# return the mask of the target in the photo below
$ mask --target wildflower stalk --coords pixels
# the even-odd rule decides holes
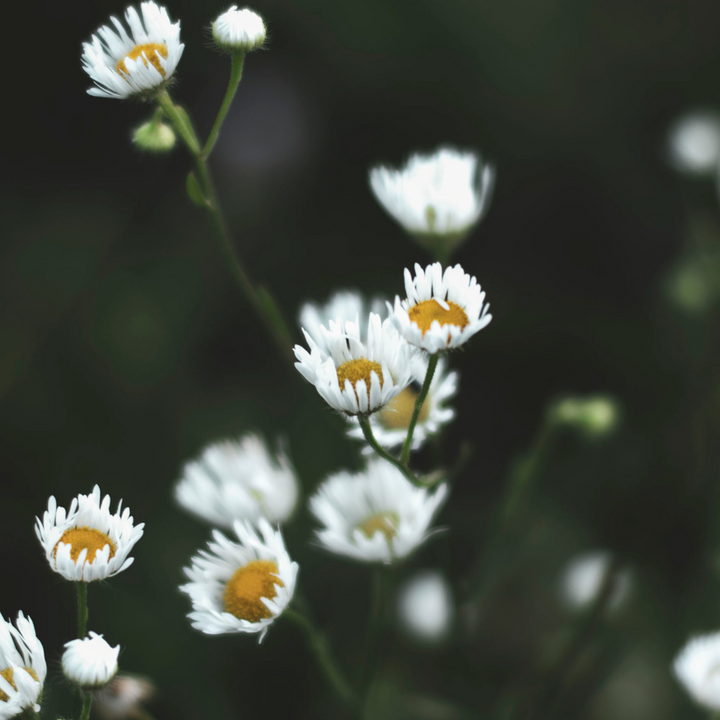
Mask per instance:
[[[403,444],[400,461],[407,466],[410,456],[413,434],[421,411],[428,394],[429,390],[439,359],[439,354],[431,354],[429,361],[424,381],[420,393],[417,398],[411,419],[409,424],[406,438]]]
[[[233,100],[241,79],[245,57],[245,53],[236,53],[232,57],[231,73],[229,83],[220,109],[203,149],[202,154],[205,159],[209,158],[216,142],[222,125]]]
[[[87,635],[87,625],[89,613],[87,599],[87,583],[82,581],[75,583],[77,595],[77,630],[78,638],[81,639]]]
[[[359,415],[358,420],[364,436],[369,445],[378,455],[392,464],[411,482],[417,486],[424,486],[410,469],[403,463],[382,447],[377,441],[373,434],[369,418],[366,416]]]
[[[80,720],[89,720],[93,699],[93,693],[89,691],[83,691],[83,705],[80,717]]]

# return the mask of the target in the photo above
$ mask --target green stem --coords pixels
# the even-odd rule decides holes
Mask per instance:
[[[366,646],[360,683],[360,691],[366,698],[371,684],[375,669],[378,641],[378,636],[382,629],[383,624],[384,600],[384,587],[385,583],[384,568],[377,567],[373,569],[371,587],[372,585],[371,607],[366,636]]]
[[[324,635],[320,634],[307,616],[287,607],[284,611],[284,615],[294,621],[304,632],[317,661],[337,695],[348,706],[357,707],[357,700],[351,687],[344,676],[331,652],[329,645]]]
[[[190,152],[194,156],[200,155],[200,144],[185,111],[181,108],[175,106],[166,88],[157,93],[156,98],[164,114],[173,125]]]
[[[91,692],[83,691],[83,705],[80,717],[80,720],[89,720],[91,708],[93,700],[93,693]]]
[[[202,151],[202,156],[206,159],[210,156],[218,137],[220,130],[241,80],[245,54],[233,54],[232,59],[231,73],[225,96],[213,126]]]
[[[81,639],[87,635],[87,625],[89,613],[87,599],[87,583],[82,581],[76,582],[77,600],[77,626],[78,638]]]
[[[381,446],[374,437],[368,416],[358,415],[358,420],[364,436],[367,442],[376,453],[396,467],[407,479],[415,485],[423,487],[424,486],[406,465],[396,458]]]
[[[415,427],[424,403],[426,399],[439,359],[439,353],[430,355],[429,361],[424,381],[420,393],[417,398],[411,419],[409,424],[406,438],[403,445],[400,461],[403,465],[407,465],[410,457],[412,441]]]

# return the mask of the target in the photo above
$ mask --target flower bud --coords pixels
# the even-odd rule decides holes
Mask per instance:
[[[261,17],[249,9],[238,10],[237,6],[233,6],[219,17],[212,23],[212,33],[214,41],[220,50],[234,54],[242,54],[250,52],[261,47],[266,39],[266,27]]]
[[[153,153],[162,153],[170,151],[174,146],[176,141],[176,137],[173,130],[170,126],[158,121],[150,121],[140,126],[133,131],[133,142],[142,150]]]
[[[74,683],[87,690],[103,687],[114,677],[118,669],[117,661],[120,647],[112,648],[101,636],[91,631],[88,637],[71,641],[65,644],[66,649],[62,658],[62,666],[65,676]]]
[[[616,401],[610,396],[599,396],[579,397],[567,397],[560,400],[554,407],[554,418],[559,422],[575,426],[585,432],[588,436],[597,437],[607,434],[614,429],[619,419],[619,411]]]

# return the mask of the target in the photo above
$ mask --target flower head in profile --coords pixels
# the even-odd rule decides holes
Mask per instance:
[[[236,441],[224,441],[206,447],[199,458],[186,464],[182,472],[182,476],[175,488],[175,498],[183,508],[216,526],[232,529],[235,520],[248,520],[256,522],[263,516],[273,523],[282,523],[290,517],[297,503],[298,483],[294,470],[284,452],[271,453],[262,438],[253,434],[248,434]]]
[[[221,15],[212,23],[212,36],[219,49],[231,53],[246,53],[259,48],[263,45],[266,37],[266,28],[262,19],[258,14],[247,8],[238,10],[237,6],[233,6]]]
[[[208,548],[192,558],[191,567],[183,569],[191,582],[180,587],[191,599],[193,610],[188,616],[193,627],[207,634],[238,633],[260,633],[260,642],[273,621],[280,616],[293,597],[298,569],[297,563],[291,561],[279,530],[274,530],[265,519],[260,519],[257,531],[250,523],[235,521],[234,530],[239,542],[232,541],[215,529],[212,541],[208,543]]]
[[[419,264],[415,265],[415,278],[405,269],[405,284],[407,299],[396,297],[392,317],[398,330],[408,342],[432,354],[460,346],[476,333],[488,325],[492,318],[488,311],[490,306],[485,301],[485,295],[475,277],[468,275],[459,264],[452,267],[447,267],[444,272],[440,263],[433,263],[424,270]]]
[[[105,720],[122,720],[133,717],[142,717],[143,710],[141,705],[155,694],[155,686],[148,678],[132,675],[118,674],[104,687],[94,693],[93,709]]]
[[[115,513],[110,513],[110,496],[103,497],[97,484],[90,495],[79,495],[73,499],[68,510],[58,506],[54,497],[49,498],[48,507],[42,519],[36,518],[36,533],[42,545],[51,568],[68,580],[90,582],[111,577],[128,568],[135,559],[128,555],[143,533],[144,523],[135,524],[128,508],[123,509],[121,500]]]
[[[14,717],[22,713],[27,708],[37,713],[40,709],[39,701],[47,671],[43,647],[36,635],[34,625],[30,619],[19,613],[15,626],[0,615],[0,720]]]
[[[66,649],[62,657],[62,666],[65,676],[72,682],[85,689],[96,689],[104,686],[113,679],[118,669],[118,657],[121,646],[111,647],[102,636],[91,631],[87,637],[70,641],[65,644]]]
[[[328,550],[360,561],[389,563],[409,555],[428,537],[430,523],[447,494],[447,487],[444,483],[433,492],[410,483],[397,468],[380,458],[371,458],[363,472],[355,474],[342,471],[329,477],[310,500],[310,510],[323,527],[317,531],[318,541]]]
[[[95,84],[87,93],[98,97],[121,98],[150,94],[162,87],[172,76],[185,47],[180,41],[180,22],[172,23],[165,8],[150,0],[141,4],[139,14],[133,6],[126,8],[125,19],[129,30],[115,17],[110,17],[114,28],[106,25],[100,27],[89,43],[83,43],[83,67]]]
[[[676,657],[673,666],[675,676],[694,700],[699,704],[711,710],[720,710],[720,660],[720,632],[695,637],[690,640]]]
[[[413,351],[400,336],[389,319],[382,322],[379,315],[370,312],[366,333],[363,340],[359,323],[351,321],[340,323],[329,321],[329,328],[320,326],[320,342],[316,342],[308,332],[304,333],[311,352],[300,346],[295,346],[294,351],[298,361],[295,365],[299,372],[316,387],[317,391],[330,406],[348,415],[367,415],[382,408],[411,382],[410,367]]]
[[[474,152],[461,152],[443,146],[431,155],[414,154],[400,170],[378,165],[370,171],[370,186],[376,198],[388,213],[408,232],[426,244],[434,238],[443,237],[460,241],[483,216],[487,210],[494,183],[495,173],[493,166],[482,162],[481,158]]]
[[[412,382],[382,409],[370,417],[371,428],[376,441],[386,449],[392,449],[402,445],[406,437],[410,421],[428,366],[427,357],[419,354],[411,360]],[[454,418],[455,410],[445,406],[446,402],[456,395],[458,386],[458,372],[447,370],[445,360],[440,358],[426,398],[417,420],[412,441],[412,450],[418,450],[433,435]],[[353,425],[348,432],[348,436],[363,440],[364,435],[355,418],[349,418]],[[370,455],[373,451],[371,446],[365,445],[362,452]]]

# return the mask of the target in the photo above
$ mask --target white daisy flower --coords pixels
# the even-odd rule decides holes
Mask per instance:
[[[233,53],[246,53],[259,48],[263,45],[266,37],[266,28],[262,19],[259,15],[247,8],[238,11],[237,6],[233,6],[228,10],[219,16],[212,24],[213,39],[221,50]]]
[[[392,318],[399,331],[408,342],[432,354],[460,346],[476,333],[488,325],[492,318],[488,311],[490,305],[485,303],[485,295],[475,277],[468,275],[459,264],[446,268],[444,272],[440,263],[433,263],[424,270],[416,263],[414,279],[405,268],[405,284],[407,299],[401,301],[397,296],[392,311]]]
[[[411,371],[412,383],[378,412],[370,416],[370,424],[374,437],[383,448],[390,449],[401,446],[405,440],[414,407],[426,374],[428,363],[426,357],[417,354],[412,360]],[[458,386],[458,373],[455,371],[447,372],[445,360],[440,358],[425,401],[418,417],[412,441],[412,450],[418,450],[429,437],[435,434],[455,417],[454,409],[445,407],[444,403],[456,395]],[[347,432],[350,437],[361,439],[365,438],[356,418],[347,418],[354,426]],[[365,454],[372,454],[373,450],[368,444],[362,448]]]
[[[256,523],[263,516],[273,524],[285,522],[292,514],[298,499],[298,484],[294,470],[284,452],[271,453],[259,435],[247,434],[237,442],[225,441],[207,446],[199,458],[185,465],[181,479],[175,487],[175,498],[183,508],[214,525],[231,529],[235,520],[248,520]]]
[[[128,508],[121,512],[122,504],[120,500],[115,514],[110,514],[110,496],[102,498],[100,488],[96,485],[90,495],[80,495],[72,500],[69,510],[57,506],[56,499],[51,496],[42,520],[36,517],[36,533],[42,545],[51,568],[68,580],[90,582],[111,577],[128,568],[135,559],[128,555],[143,533],[144,523],[135,524]]]
[[[720,660],[720,631],[707,635],[694,637],[685,646],[675,659],[673,666],[675,676],[694,700],[701,705],[712,710],[720,710]]]
[[[433,492],[410,483],[396,467],[379,458],[370,458],[364,472],[353,474],[343,471],[328,478],[310,500],[311,513],[325,526],[316,532],[319,541],[327,550],[362,561],[389,563],[407,556],[428,537],[430,523],[447,494],[447,485],[443,484]]]
[[[83,67],[96,85],[87,91],[93,96],[123,99],[135,95],[151,93],[161,87],[172,77],[185,46],[179,40],[180,22],[171,23],[166,9],[151,1],[141,3],[142,20],[135,7],[128,7],[124,17],[130,30],[130,35],[123,24],[115,17],[110,17],[115,29],[107,25],[100,27],[89,43],[83,43]]]
[[[183,570],[191,582],[179,588],[191,597],[193,611],[188,616],[193,627],[207,634],[236,633],[260,633],[260,642],[273,621],[280,616],[293,597],[298,569],[297,563],[290,561],[280,530],[274,530],[265,519],[260,518],[257,532],[250,523],[236,521],[233,526],[240,543],[229,540],[217,530],[213,531],[214,542],[208,542],[208,550],[202,550],[191,560],[192,566]]]
[[[602,550],[583,553],[571,559],[563,571],[560,584],[560,593],[563,601],[570,609],[584,609],[597,599],[610,568],[612,559],[611,553]],[[628,597],[631,589],[631,576],[628,570],[623,570],[618,573],[614,583],[614,588],[609,599],[608,607],[613,610],[621,606]]]
[[[151,698],[155,691],[153,683],[147,678],[131,675],[116,675],[105,687],[97,691],[94,696],[93,709],[105,720],[123,720],[130,717],[142,717],[142,712],[141,704]]]
[[[398,594],[397,603],[397,611],[401,626],[408,635],[421,642],[438,642],[446,638],[451,629],[455,612],[452,591],[447,580],[440,572],[433,570],[427,570],[417,573],[404,583]]]
[[[376,198],[389,214],[410,233],[416,236],[463,236],[480,220],[487,210],[495,177],[494,167],[481,161],[480,156],[473,152],[461,152],[444,146],[431,155],[414,154],[400,170],[380,166],[370,170],[370,185]]]
[[[36,635],[34,626],[31,619],[24,616],[21,611],[14,626],[0,614],[0,720],[14,717],[22,713],[25,708],[30,708],[37,713],[40,709],[39,701],[47,671],[43,647]]]
[[[329,329],[322,325],[320,329],[322,343],[316,342],[308,332],[304,333],[311,352],[300,346],[295,346],[294,351],[298,361],[295,366],[304,377],[315,386],[319,394],[334,408],[349,415],[369,414],[378,410],[399,394],[411,381],[410,368],[413,351],[400,336],[389,320],[381,321],[380,316],[370,312],[367,328],[367,339],[362,341],[359,323],[350,321],[343,323],[329,322]]]
[[[678,170],[689,175],[705,176],[712,176],[717,170],[720,159],[720,115],[716,112],[701,110],[697,110],[680,117],[670,128],[667,139],[667,157],[670,163]]]
[[[85,689],[91,689],[103,687],[116,675],[118,668],[118,657],[121,646],[111,647],[102,636],[91,631],[87,637],[70,641],[64,644],[66,649],[62,657],[62,666],[65,676],[71,681]]]

